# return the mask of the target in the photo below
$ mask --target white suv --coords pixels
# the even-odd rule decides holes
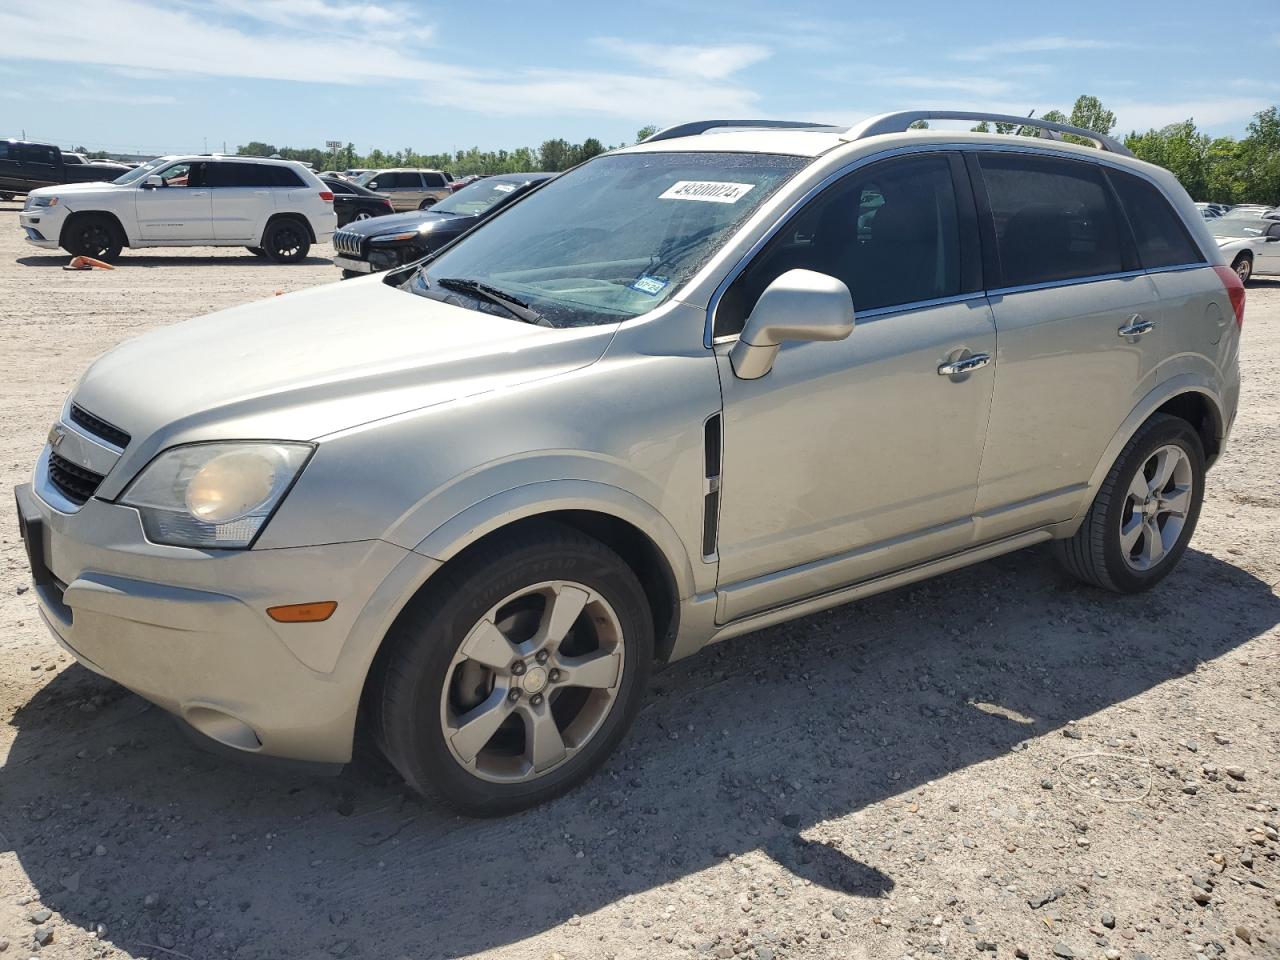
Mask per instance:
[[[203,155],[163,157],[132,170],[109,183],[76,183],[32,190],[19,219],[29,243],[48,249],[61,247],[70,253],[111,261],[124,247],[175,246],[245,246],[252,252],[278,262],[298,262],[306,256],[312,243],[328,241],[337,226],[332,193],[304,164],[290,161]]]

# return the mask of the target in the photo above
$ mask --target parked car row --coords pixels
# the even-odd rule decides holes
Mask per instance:
[[[549,173],[523,173],[490,177],[475,181],[447,198],[426,209],[351,224],[334,234],[335,263],[342,271],[344,278],[393,268],[422,258],[432,251],[437,250],[554,176]]]
[[[1280,276],[1280,219],[1256,216],[1222,217],[1205,223],[1222,252],[1242,281],[1247,283],[1253,276]]]

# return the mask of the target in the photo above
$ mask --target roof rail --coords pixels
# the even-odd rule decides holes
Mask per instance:
[[[641,142],[646,143],[702,134],[715,129],[724,128],[762,128],[808,130],[840,130],[837,126],[806,121],[760,120],[709,120],[688,122],[665,128],[651,135]]]
[[[980,121],[1038,128],[1042,136],[1061,141],[1061,134],[1069,134],[1091,141],[1101,150],[1132,157],[1133,153],[1119,141],[1091,130],[1037,118],[972,111],[901,111],[872,117],[848,129],[842,139],[852,141],[883,134],[904,132],[919,121],[940,120]]]

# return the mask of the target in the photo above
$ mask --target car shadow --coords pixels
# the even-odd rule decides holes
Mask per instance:
[[[111,264],[116,270],[138,267],[161,267],[224,266],[231,264],[241,267],[250,266],[260,266],[264,267],[283,266],[328,265],[332,263],[331,258],[319,256],[309,256],[293,264],[276,264],[264,257],[259,257],[245,251],[242,256],[173,256],[123,255]],[[70,262],[72,256],[65,254],[53,255],[34,255],[15,258],[15,262],[24,266],[39,267],[64,267]]]
[[[1195,549],[1157,590],[1135,597],[1118,597],[1068,582],[1039,548],[715,646],[656,675],[631,735],[601,773],[561,799],[504,820],[460,818],[409,795],[391,768],[366,754],[336,779],[265,772],[194,750],[161,711],[77,666],[67,670],[16,711],[14,744],[0,773],[0,849],[12,849],[44,903],[78,926],[106,923],[110,940],[135,957],[160,956],[146,945],[162,943],[190,957],[281,958],[354,955],[449,957],[504,946],[754,850],[762,850],[796,876],[854,897],[874,897],[919,878],[896,876],[804,833],[817,823],[842,817],[1020,747],[1022,743],[1193,671],[1280,623],[1280,602],[1265,581]],[[935,855],[962,859],[969,851],[955,848]]]

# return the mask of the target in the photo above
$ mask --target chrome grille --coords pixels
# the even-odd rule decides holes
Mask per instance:
[[[363,238],[360,234],[349,231],[339,231],[334,234],[333,243],[336,252],[350,256],[360,257]]]

